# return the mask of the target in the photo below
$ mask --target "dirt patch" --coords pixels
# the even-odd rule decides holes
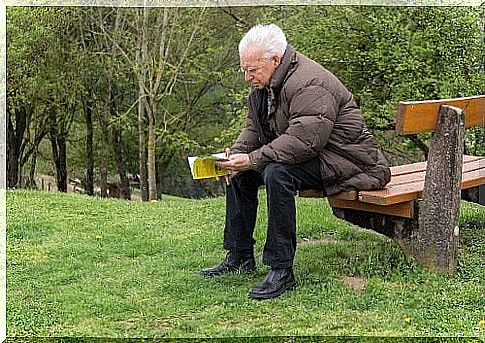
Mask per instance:
[[[362,292],[367,287],[368,283],[366,279],[361,277],[342,276],[337,280],[341,282],[345,285],[359,292]]]

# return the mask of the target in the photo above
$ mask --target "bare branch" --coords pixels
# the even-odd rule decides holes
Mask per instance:
[[[159,62],[157,71],[157,75],[154,88],[154,94],[157,94],[159,89],[162,77],[164,72],[164,68],[166,59],[166,55],[165,48],[166,33],[168,25],[168,19],[169,17],[168,12],[168,8],[164,8],[163,18],[162,23],[160,42],[159,53]],[[169,45],[167,44],[167,50]]]
[[[175,85],[176,84],[180,68],[185,61],[186,57],[194,39],[199,26],[205,13],[206,7],[204,7],[200,13],[198,21],[193,30],[190,38],[185,50],[176,67],[175,72],[173,76],[171,81],[167,83],[167,86],[164,91],[163,94],[171,94]]]
[[[100,27],[103,34],[113,45],[113,47],[116,47],[130,66],[133,72],[137,78],[140,78],[139,71],[138,67],[136,65],[130,58],[126,52],[116,41],[106,30],[103,23],[101,21],[101,25]]]
[[[225,7],[221,6],[219,7],[218,7],[222,12],[228,15],[233,18],[236,22],[236,23],[241,24],[247,29],[249,29],[251,26],[248,22],[241,18],[236,16],[231,10],[229,7]]]

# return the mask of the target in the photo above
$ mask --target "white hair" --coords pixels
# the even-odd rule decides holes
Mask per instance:
[[[263,51],[263,58],[270,58],[275,55],[282,57],[287,47],[287,41],[284,33],[276,24],[263,25],[259,24],[259,25],[254,26],[244,35],[239,44],[239,54],[242,55],[248,47],[252,46],[259,48]]]

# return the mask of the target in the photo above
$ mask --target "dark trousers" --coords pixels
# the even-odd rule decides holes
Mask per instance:
[[[293,165],[277,163],[269,163],[261,174],[252,170],[238,173],[232,180],[226,191],[226,220],[224,232],[224,248],[235,254],[243,257],[252,254],[255,242],[253,234],[256,221],[258,202],[258,188],[262,185],[266,186],[268,217],[267,237],[263,253],[263,263],[273,268],[287,268],[293,265],[296,247],[296,218],[295,195],[298,190],[318,188],[322,186],[318,160],[314,159],[304,163]]]

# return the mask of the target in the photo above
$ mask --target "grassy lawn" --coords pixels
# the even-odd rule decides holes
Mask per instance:
[[[160,202],[146,203],[94,198],[79,195],[16,190],[7,192],[7,336],[198,337],[343,335],[352,336],[473,336],[483,341],[485,331],[485,207],[464,202],[462,206],[459,264],[457,274],[450,276],[429,273],[404,256],[395,242],[375,233],[361,230],[332,216],[325,199],[298,199],[298,246],[295,265],[298,288],[276,299],[260,302],[249,300],[246,293],[266,275],[267,270],[261,263],[266,221],[263,192],[256,230],[258,271],[252,275],[229,275],[206,280],[197,274],[200,269],[218,263],[224,256],[222,245],[222,230],[224,219],[224,198],[191,200],[165,196]]]

